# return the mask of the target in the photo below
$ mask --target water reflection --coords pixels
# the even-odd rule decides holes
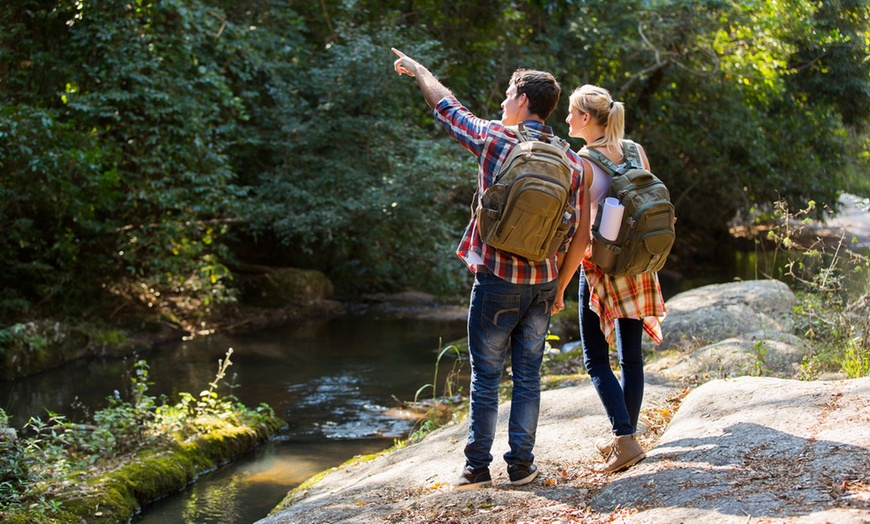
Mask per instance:
[[[133,521],[139,524],[175,523],[190,524],[248,524],[265,516],[283,499],[290,490],[312,476],[359,454],[374,453],[392,445],[392,440],[377,439],[358,441],[297,441],[284,438],[275,440],[233,463],[206,475],[183,492],[150,505]]]
[[[281,435],[247,456],[207,474],[180,493],[149,505],[135,521],[141,524],[174,522],[237,524],[250,523],[267,515],[293,487],[315,474],[359,455],[383,450],[412,430],[414,419],[397,415],[399,400],[412,400],[418,388],[431,381],[439,345],[465,336],[465,321],[440,322],[429,320],[371,318],[364,316],[347,316],[341,318],[306,322],[246,335],[200,338],[136,356],[149,361],[152,396],[166,395],[174,403],[179,392],[198,393],[209,386],[229,346],[235,348],[226,381],[233,385],[233,392],[246,406],[269,404],[288,425]],[[0,401],[19,427],[32,416],[44,416],[43,407],[77,420],[85,413],[72,407],[77,402],[92,411],[106,406],[106,398],[116,389],[123,392],[130,382],[125,376],[133,362],[132,358],[125,361],[108,359],[78,362],[19,381],[0,384]]]
[[[288,434],[295,436],[321,436],[332,439],[395,438],[401,437],[409,432],[414,422],[413,420],[395,418],[391,408],[372,401],[367,394],[374,388],[369,382],[369,378],[378,375],[374,369],[367,369],[360,375],[347,372],[340,375],[331,375],[319,377],[305,384],[293,384],[288,386],[288,392],[291,398],[298,399],[288,411],[288,419],[293,420]],[[325,421],[321,413],[325,410],[331,415]]]
[[[187,344],[156,360],[152,367],[158,374],[175,373],[178,381],[173,388],[184,391],[183,382],[210,380],[227,345],[233,345],[235,380],[240,385],[235,394],[248,406],[266,402],[289,424],[281,434],[251,455],[204,476],[183,492],[148,506],[135,521],[140,524],[172,522],[243,524],[262,518],[281,501],[288,491],[313,475],[360,454],[372,453],[389,447],[395,438],[403,438],[413,427],[415,420],[395,415],[398,399],[410,400],[419,386],[430,381],[439,343],[464,337],[465,323],[346,317],[323,322],[309,322],[239,337],[215,337]]]

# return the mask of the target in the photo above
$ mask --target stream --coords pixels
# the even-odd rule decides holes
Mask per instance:
[[[234,349],[225,381],[235,385],[233,392],[246,406],[269,404],[288,425],[280,434],[248,455],[204,475],[181,492],[146,506],[132,522],[143,524],[188,523],[249,524],[267,515],[292,489],[311,476],[342,463],[356,455],[380,452],[413,430],[414,420],[395,416],[390,410],[413,398],[419,387],[432,382],[439,344],[465,337],[465,322],[382,318],[369,315],[349,315],[328,320],[312,321],[235,336],[217,335],[167,346],[137,357],[149,363],[152,396],[167,395],[175,402],[178,392],[200,393],[214,379],[218,364],[230,346]],[[80,404],[94,410],[106,406],[106,397],[130,384],[125,376],[133,360],[104,359],[71,363],[64,367],[11,383],[0,383],[0,400],[17,427],[33,416],[45,417],[44,407],[74,420],[84,417]],[[451,364],[441,363],[441,377],[449,370]]]

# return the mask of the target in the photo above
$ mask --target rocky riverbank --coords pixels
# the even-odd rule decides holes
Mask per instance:
[[[847,380],[840,376],[813,382],[795,380],[801,359],[810,348],[788,333],[794,296],[781,281],[753,281],[711,286],[673,297],[668,303],[671,312],[663,327],[670,344],[647,366],[647,388],[642,418],[642,443],[649,457],[626,472],[613,475],[594,474],[589,467],[600,462],[594,441],[608,434],[608,423],[592,385],[581,377],[551,382],[556,387],[544,392],[535,456],[542,475],[532,484],[519,488],[509,485],[500,457],[506,450],[506,421],[509,403],[502,404],[494,451],[494,487],[470,492],[453,492],[448,487],[461,470],[467,422],[458,419],[428,435],[422,442],[395,449],[371,460],[354,460],[293,491],[274,513],[257,524],[304,523],[646,522],[870,522],[870,378]]]

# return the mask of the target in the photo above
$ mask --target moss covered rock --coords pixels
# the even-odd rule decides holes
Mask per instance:
[[[179,491],[192,482],[200,475],[247,453],[276,433],[285,423],[279,419],[265,415],[238,424],[216,418],[209,421],[210,430],[189,439],[165,439],[156,441],[146,449],[125,457],[108,468],[96,468],[81,472],[63,486],[54,486],[52,491],[60,493],[56,498],[60,508],[53,512],[57,522],[93,523],[126,522],[145,504]],[[2,522],[32,522],[31,515],[16,515],[6,514]]]
[[[59,366],[70,360],[82,357],[87,351],[87,337],[66,324],[60,322],[45,320],[12,325],[0,331],[0,379],[9,380],[22,376],[26,376],[46,369]]]
[[[260,271],[236,274],[236,279],[242,294],[242,301],[246,304],[262,307],[270,307],[277,308],[293,304],[327,300],[332,298],[334,291],[331,281],[321,271],[293,268],[276,268],[257,266]]]

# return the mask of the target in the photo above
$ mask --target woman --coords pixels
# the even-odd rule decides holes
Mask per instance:
[[[635,435],[643,397],[644,380],[641,341],[643,332],[647,332],[657,344],[661,342],[660,320],[664,318],[666,311],[656,273],[617,277],[608,276],[588,258],[585,243],[574,242],[561,261],[557,294],[553,313],[564,309],[564,293],[575,272],[581,265],[579,290],[581,343],[584,354],[584,363],[612,425],[613,437],[598,443],[597,447],[606,458],[606,462],[594,469],[604,472],[614,472],[632,466],[646,456]],[[613,101],[609,92],[601,87],[584,85],[573,92],[570,98],[570,110],[566,120],[569,125],[569,136],[584,139],[588,148],[594,148],[618,165],[624,164],[623,144],[625,111],[623,103]],[[599,203],[609,194],[610,176],[594,163],[586,161],[586,183],[590,185],[590,212],[594,220]],[[610,345],[616,345],[622,377],[617,379],[610,367],[609,350]],[[649,170],[649,162],[642,147],[637,145],[645,168]]]

